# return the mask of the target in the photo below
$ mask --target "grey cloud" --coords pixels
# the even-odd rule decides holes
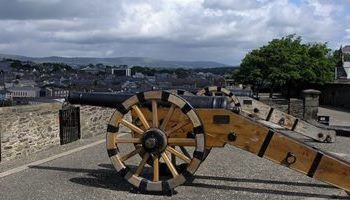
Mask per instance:
[[[1,0],[0,13],[0,19],[14,19],[18,20],[39,19],[59,19],[76,18],[97,17],[100,15],[106,15],[108,12],[107,8],[107,4],[112,2],[114,2],[110,0],[104,1],[104,5],[98,1],[84,0],[86,1],[74,0],[56,0],[52,1],[29,0]]]
[[[225,9],[239,10],[254,9],[264,4],[256,0],[243,0],[245,1],[239,0],[205,0],[203,4],[204,7],[214,9],[227,10]]]
[[[112,0],[99,1],[87,0],[0,0],[0,53],[21,54],[31,56],[48,56],[52,55],[65,56],[141,56],[168,59],[187,60],[210,60],[233,64],[238,64],[246,52],[264,44],[273,38],[295,33],[302,36],[307,41],[328,42],[333,47],[337,47],[340,42],[346,42],[350,34],[344,30],[350,28],[347,23],[350,16],[346,11],[348,7],[345,0],[337,4],[324,0],[306,0],[299,6],[290,4],[288,0],[258,1],[253,0],[243,1],[229,0],[198,1],[194,0],[181,1],[177,0],[170,1],[137,0],[133,1],[123,0],[116,1]]]

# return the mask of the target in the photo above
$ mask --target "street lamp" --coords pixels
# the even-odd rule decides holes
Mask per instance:
[[[0,70],[0,74],[2,75],[3,83],[3,87],[5,92],[5,84],[4,75],[4,71],[2,70]],[[4,105],[5,97],[2,101],[2,108]],[[1,162],[1,158],[0,160]],[[6,93],[5,94],[6,96]],[[1,146],[0,145],[0,147],[1,147]]]
[[[2,70],[0,70],[0,74],[2,75],[2,82],[5,90],[5,72]]]

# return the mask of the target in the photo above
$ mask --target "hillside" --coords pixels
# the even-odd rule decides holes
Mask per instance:
[[[63,63],[71,65],[79,65],[96,64],[101,63],[107,65],[118,65],[141,66],[156,67],[169,68],[212,68],[229,66],[229,65],[221,63],[210,61],[172,61],[157,59],[142,57],[119,57],[107,58],[85,57],[59,57],[55,56],[49,57],[29,57],[17,55],[0,54],[0,59],[6,58],[10,59],[14,59],[24,61],[30,61],[42,63],[44,62],[59,63]]]

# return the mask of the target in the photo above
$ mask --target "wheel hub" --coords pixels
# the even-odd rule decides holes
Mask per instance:
[[[155,128],[150,128],[150,129],[146,131],[143,135],[142,140],[142,145],[146,152],[154,154],[158,154],[162,153],[165,149],[167,145],[167,138],[165,133],[159,129]]]

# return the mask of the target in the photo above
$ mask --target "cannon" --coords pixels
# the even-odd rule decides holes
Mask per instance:
[[[240,114],[246,116],[250,118],[255,118],[257,122],[273,128],[280,128],[291,131],[294,133],[301,134],[314,140],[319,142],[330,143],[336,142],[335,141],[336,134],[334,130],[328,130],[315,126],[315,125],[274,108],[261,102],[249,97],[241,96],[240,97],[236,96],[228,89],[216,86],[210,86],[198,91],[196,95],[203,96],[227,96],[230,104],[233,104],[236,110],[240,112]]]
[[[148,91],[134,94],[71,93],[67,99],[69,103],[76,104],[107,107],[116,109],[107,126],[106,145],[108,155],[116,171],[140,192],[159,192],[170,193],[178,186],[193,179],[193,176],[208,153],[205,149],[221,148],[227,145],[231,145],[254,154],[259,157],[267,159],[313,178],[350,192],[350,163],[333,155],[310,146],[287,135],[256,121],[237,112],[237,105],[225,96],[182,96],[166,91]],[[131,129],[129,133],[122,133],[121,128]],[[162,173],[164,166],[169,173]],[[127,119],[126,115],[131,115],[131,120]],[[136,165],[130,164],[138,160]]]

